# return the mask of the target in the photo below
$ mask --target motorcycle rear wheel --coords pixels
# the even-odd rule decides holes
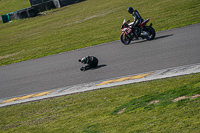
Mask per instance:
[[[122,33],[120,38],[122,43],[125,45],[127,45],[131,42],[131,38],[129,37],[124,33]]]
[[[154,39],[156,34],[154,28],[152,27],[147,26],[144,28],[144,32],[145,30],[148,34],[148,35],[144,37],[148,40],[153,40]]]

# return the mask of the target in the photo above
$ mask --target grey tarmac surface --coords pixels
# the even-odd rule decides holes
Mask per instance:
[[[142,73],[134,75],[129,75],[121,77],[116,77],[111,79],[107,79],[98,81],[81,84],[72,86],[67,86],[62,88],[58,88],[53,90],[48,90],[50,91],[36,93],[19,96],[17,97],[0,99],[0,107],[4,107],[23,103],[35,101],[43,99],[56,97],[66,95],[78,93],[95,90],[98,89],[111,87],[128,84],[142,82],[158,79],[166,78],[171,77],[185,75],[193,73],[200,73],[200,63],[196,64],[194,64],[183,66],[171,68],[165,68],[167,69],[153,71],[146,73]]]
[[[12,64],[0,67],[0,99],[4,99],[39,92],[47,91],[59,88],[64,88],[67,86],[71,86],[94,82],[117,77],[122,77],[127,75],[131,75],[165,69],[166,68],[170,68],[200,63],[200,39],[199,34],[200,28],[200,24],[196,24],[188,26],[159,32],[158,31],[155,39],[151,41],[142,40],[134,41],[129,45],[123,45],[119,40],[112,42],[103,44],[54,55],[32,60]],[[83,72],[78,69],[83,65],[77,61],[80,57],[91,55],[96,56],[99,60],[99,67],[95,69]]]

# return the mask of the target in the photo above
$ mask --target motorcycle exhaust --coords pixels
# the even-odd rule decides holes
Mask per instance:
[[[149,34],[145,31],[144,31],[140,34],[143,36],[147,36]]]

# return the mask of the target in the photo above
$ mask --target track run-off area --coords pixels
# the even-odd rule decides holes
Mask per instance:
[[[67,52],[45,57],[27,61],[12,64],[0,67],[0,105],[3,106],[10,104],[15,104],[19,103],[23,100],[24,102],[32,100],[36,100],[39,98],[44,98],[73,93],[81,92],[99,88],[131,83],[144,81],[167,77],[187,74],[192,73],[200,72],[200,39],[199,34],[200,28],[200,24],[196,24],[164,31],[157,32],[155,39],[151,41],[141,40],[131,42],[129,45],[123,45],[119,40],[112,42]],[[95,55],[99,60],[99,66],[95,69],[90,70],[83,72],[79,70],[82,64],[78,61],[82,56]]]

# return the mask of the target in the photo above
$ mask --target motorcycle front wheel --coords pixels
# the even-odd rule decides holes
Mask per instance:
[[[127,45],[131,42],[131,38],[129,37],[124,33],[122,33],[120,38],[122,43],[125,45]]]
[[[155,33],[156,35],[154,28],[152,27],[147,26],[144,28],[144,32],[145,30],[148,34],[148,35],[144,37],[148,40],[153,40],[155,37]]]

